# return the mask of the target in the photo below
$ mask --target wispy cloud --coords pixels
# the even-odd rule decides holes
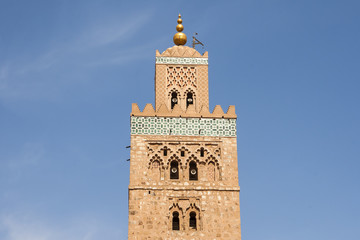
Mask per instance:
[[[0,238],[3,240],[77,240],[94,240],[105,239],[109,240],[114,239],[120,239],[121,232],[110,224],[106,223],[90,218],[83,218],[75,220],[67,220],[66,223],[57,221],[56,223],[54,222],[42,220],[35,216],[23,215],[9,215],[3,214],[0,218]]]
[[[85,68],[90,66],[111,64],[112,65],[120,65],[128,61],[139,59],[143,57],[140,50],[143,46],[135,46],[131,47],[126,43],[134,37],[149,21],[153,14],[151,10],[140,12],[127,17],[115,17],[104,19],[98,19],[90,22],[79,31],[71,34],[73,36],[67,41],[56,41],[46,50],[30,57],[26,60],[22,57],[4,60],[0,68],[0,99],[25,98],[29,96],[39,96],[48,94],[47,88],[51,88],[51,84],[57,81],[57,84],[66,84],[66,79],[59,78],[59,74],[76,74],[80,71],[79,68]]]
[[[35,221],[29,221],[29,219],[17,219],[12,216],[2,216],[1,220],[2,230],[3,228],[2,238],[5,240],[46,240],[51,238],[53,234],[53,230],[50,229]]]
[[[127,19],[113,19],[104,21],[96,24],[90,27],[91,28],[86,30],[78,37],[78,44],[84,47],[95,47],[102,46],[125,40],[130,38],[140,30],[148,21],[152,14],[149,12],[142,13],[132,16]],[[77,45],[76,48],[78,48],[81,46]]]

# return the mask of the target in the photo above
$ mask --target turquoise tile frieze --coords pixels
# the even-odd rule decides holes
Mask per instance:
[[[236,137],[236,119],[221,119],[199,118],[182,118],[160,117],[139,117],[131,116],[131,134],[136,135],[175,135],[198,136],[208,136],[231,137]]]
[[[208,63],[208,58],[188,58],[170,57],[156,57],[156,64],[186,64],[203,65],[207,65]]]

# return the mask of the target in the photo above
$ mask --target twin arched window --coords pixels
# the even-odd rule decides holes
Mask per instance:
[[[171,97],[171,109],[175,108],[174,107],[178,102],[178,94],[176,92],[172,92]]]
[[[179,100],[178,99],[178,93],[176,92],[172,92],[171,95],[171,109],[173,109],[174,108],[177,103],[178,105]],[[190,107],[188,106],[194,104],[194,96],[192,92],[188,92],[186,95],[186,107]]]
[[[195,230],[197,229],[196,216],[196,212],[191,212],[189,216],[189,225],[190,229],[195,229]]]
[[[189,92],[187,94],[186,101],[186,105],[187,107],[192,104],[193,104],[193,93]]]
[[[172,230],[180,230],[180,226],[179,213],[177,212],[173,212],[172,221]]]
[[[191,161],[189,165],[189,179],[190,181],[194,181],[198,180],[198,170],[197,165],[195,161]],[[173,160],[170,164],[170,179],[179,179],[179,164],[177,161]]]
[[[179,179],[179,169],[178,162],[176,161],[172,161],[170,165],[170,179]]]
[[[172,214],[172,230],[180,230],[180,223],[179,212],[175,211]],[[192,211],[189,215],[189,228],[192,229],[196,230],[197,229],[197,225],[196,212]]]
[[[195,161],[191,161],[189,165],[189,180],[193,181],[194,180],[198,180],[198,172],[197,165]]]

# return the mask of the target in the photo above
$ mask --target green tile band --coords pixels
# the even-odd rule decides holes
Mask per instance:
[[[182,118],[160,117],[139,117],[131,116],[131,134],[136,135],[174,135],[197,136],[208,136],[231,137],[236,137],[236,119],[220,119],[198,118]]]
[[[208,63],[208,58],[188,58],[170,57],[156,57],[156,64],[186,64],[203,65],[207,65]]]

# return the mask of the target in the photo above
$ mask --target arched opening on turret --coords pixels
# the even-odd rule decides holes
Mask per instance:
[[[188,92],[186,98],[186,105],[188,108],[190,104],[191,105],[194,104],[193,93],[192,92]]]
[[[196,212],[191,212],[189,216],[190,217],[189,220],[189,225],[190,229],[194,229],[195,230],[197,229],[196,216]]]
[[[174,161],[171,162],[170,167],[170,179],[179,179],[179,169],[178,162],[174,160]]]
[[[179,213],[175,211],[174,213],[173,211],[172,218],[172,230],[180,230],[180,224]]]
[[[200,151],[200,157],[204,157],[204,148],[201,148]]]
[[[178,96],[177,92],[172,92],[171,95],[171,108],[172,110],[177,103],[178,105]]]
[[[191,161],[189,165],[189,180],[194,181],[198,180],[198,172],[197,165],[195,161]]]

